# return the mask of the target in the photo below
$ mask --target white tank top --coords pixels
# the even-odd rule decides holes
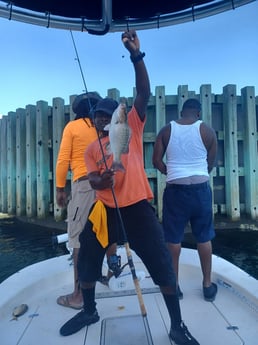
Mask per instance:
[[[167,174],[166,181],[169,182],[176,179],[197,175],[208,176],[207,151],[203,143],[200,132],[200,125],[203,121],[199,120],[194,123],[189,125],[181,125],[174,121],[170,121],[171,128],[171,132],[166,152],[166,158]]]

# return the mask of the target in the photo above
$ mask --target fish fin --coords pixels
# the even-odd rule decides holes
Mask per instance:
[[[13,318],[9,320],[11,321],[16,320],[17,322],[18,318],[19,317],[13,316]]]
[[[108,155],[112,154],[111,146],[109,142],[106,147],[106,151]]]
[[[111,170],[112,169],[115,171],[120,171],[124,172],[126,171],[124,167],[121,162],[118,162],[114,161],[111,166]]]
[[[129,145],[126,145],[122,152],[122,154],[128,154],[129,152]]]
[[[110,122],[109,124],[108,124],[103,128],[105,131],[109,131],[111,126]]]

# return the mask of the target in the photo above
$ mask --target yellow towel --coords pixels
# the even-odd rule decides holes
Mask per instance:
[[[98,240],[104,249],[108,244],[108,236],[107,217],[106,210],[104,204],[99,199],[95,204],[89,216],[89,220],[92,222],[93,226],[93,230],[96,234],[96,236]]]

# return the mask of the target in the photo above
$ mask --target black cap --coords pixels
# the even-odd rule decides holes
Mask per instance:
[[[112,115],[114,111],[118,106],[118,102],[114,100],[111,98],[105,98],[101,100],[97,103],[97,104],[94,110],[94,113],[99,112],[103,112],[108,115],[112,117]]]
[[[91,108],[95,106],[102,98],[98,93],[94,91],[95,92],[89,92],[78,95],[75,99],[72,105],[72,108],[75,114],[76,114],[76,118],[87,117],[91,114],[90,113]]]

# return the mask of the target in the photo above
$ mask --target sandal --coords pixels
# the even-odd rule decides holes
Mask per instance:
[[[66,307],[72,308],[78,310],[82,309],[83,307],[83,303],[79,304],[74,303],[69,300],[69,296],[72,296],[70,295],[63,295],[65,296],[60,296],[58,297],[56,302],[60,305]]]

